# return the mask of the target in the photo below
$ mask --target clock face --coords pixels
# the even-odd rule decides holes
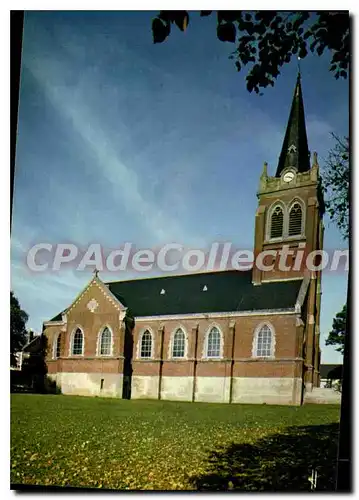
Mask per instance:
[[[283,177],[283,181],[285,182],[289,182],[293,180],[295,175],[293,172],[289,171],[290,172],[285,173]]]

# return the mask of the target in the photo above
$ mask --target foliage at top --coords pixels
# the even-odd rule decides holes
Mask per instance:
[[[349,12],[345,11],[334,12],[320,11],[316,13],[300,12],[259,11],[255,12],[235,11],[217,11],[217,37],[220,41],[235,43],[237,47],[230,57],[235,60],[235,65],[238,71],[249,64],[249,70],[246,78],[248,91],[259,93],[259,89],[274,85],[275,80],[280,73],[280,67],[290,62],[293,56],[304,59],[310,51],[320,57],[328,49],[332,54],[330,69],[336,78],[347,78],[349,68],[350,48]],[[167,39],[171,31],[171,25],[175,24],[182,32],[187,28],[190,19],[188,11],[160,11],[159,15],[152,20],[153,43],[161,43]],[[210,16],[213,11],[200,11],[201,16]]]
[[[348,239],[349,235],[349,184],[350,180],[349,167],[350,150],[349,152],[349,138],[345,137],[342,139],[333,134],[333,136],[336,142],[334,147],[330,150],[323,170],[322,177],[325,194],[327,211],[331,219],[337,226],[341,232],[344,239]]]

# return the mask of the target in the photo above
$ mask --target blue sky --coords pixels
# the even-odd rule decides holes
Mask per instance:
[[[26,12],[24,33],[12,233],[12,288],[29,317],[28,326],[40,332],[43,322],[68,306],[91,277],[91,272],[66,271],[39,273],[28,271],[25,261],[27,251],[35,242],[74,243],[84,246],[96,242],[108,248],[116,248],[129,241],[140,247],[149,248],[173,241],[192,247],[208,246],[215,241],[230,241],[239,248],[252,249],[254,236],[254,216],[257,205],[256,193],[264,160],[269,163],[269,173],[274,175],[283,139],[296,78],[297,60],[285,67],[273,88],[264,89],[264,96],[247,93],[244,72],[238,73],[228,57],[234,45],[217,41],[215,17],[203,18],[193,12],[186,34],[175,29],[165,44],[152,44],[151,21],[155,12]],[[348,134],[348,81],[338,81],[328,72],[329,56],[318,58],[310,56],[301,62],[302,82],[310,151],[318,151],[319,162],[323,165],[327,151],[333,144],[330,133]],[[340,354],[323,345],[333,318],[345,302],[347,277],[344,272],[323,275],[321,333],[322,361],[335,363],[341,360]],[[326,218],[325,249],[346,248],[337,230]],[[102,279],[124,279],[132,275],[103,274]]]

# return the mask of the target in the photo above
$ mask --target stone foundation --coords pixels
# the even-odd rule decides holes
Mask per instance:
[[[299,405],[301,404],[301,400],[302,382],[300,378],[275,378],[233,377],[232,400],[233,403],[260,404]]]
[[[131,399],[158,399],[159,393],[159,376],[137,376],[132,376],[131,395]]]
[[[205,402],[229,403],[230,399],[230,377],[197,377],[195,383],[195,401]]]
[[[137,375],[132,377],[131,399],[157,399],[177,401],[194,401],[199,402],[256,404],[301,405],[302,382],[300,378],[250,377],[233,377],[231,395],[231,377],[201,377],[163,376],[159,387],[159,376],[141,376]],[[123,378],[122,374],[76,373],[62,373],[47,375],[51,380],[55,381],[63,394],[90,396],[104,396],[122,398]],[[309,402],[311,398],[307,392],[305,401]],[[323,402],[316,398],[312,397],[312,402]]]
[[[341,404],[341,393],[330,388],[313,388],[311,392],[306,392],[304,396],[304,403],[321,404]]]
[[[103,374],[99,373],[72,373],[62,372],[60,373],[48,375],[58,386],[63,394],[90,396],[113,397],[122,398],[123,374],[111,374],[107,373]]]
[[[193,386],[194,378],[190,376],[184,377],[179,376],[175,377],[167,376],[163,376],[161,380],[161,399],[165,400],[188,401],[192,401],[193,395]]]

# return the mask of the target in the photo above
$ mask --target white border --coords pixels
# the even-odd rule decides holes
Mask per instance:
[[[275,354],[276,340],[275,330],[273,326],[270,322],[266,321],[261,323],[255,328],[255,330],[253,335],[252,350],[252,358],[257,359],[266,359],[270,360],[275,358]],[[258,336],[261,330],[264,326],[266,326],[270,329],[272,337],[271,342],[270,356],[259,356],[257,355],[258,341]]]
[[[213,322],[210,325],[207,329],[206,332],[204,339],[202,353],[202,359],[207,360],[214,360],[223,359],[224,340],[224,336],[222,330],[218,324]],[[212,329],[216,328],[218,331],[220,335],[220,352],[219,356],[208,356],[208,341],[209,335],[212,330]]]
[[[282,200],[278,199],[272,203],[268,208],[266,215],[265,213],[266,219],[266,225],[265,242],[273,243],[281,241],[285,239],[285,230],[287,215],[287,208],[285,203]],[[283,214],[283,218],[282,235],[281,237],[277,237],[271,238],[271,222],[273,213],[277,207],[281,207]]]
[[[151,327],[144,327],[146,328],[142,328],[140,333],[139,336],[137,344],[137,359],[140,360],[149,360],[154,358],[154,357],[155,336],[153,330]],[[151,335],[152,339],[151,346],[151,356],[149,357],[141,357],[141,352],[142,338],[144,334],[147,330]]]
[[[286,232],[286,239],[292,239],[305,238],[306,236],[305,232],[306,224],[306,205],[300,196],[295,196],[288,204],[288,214]],[[292,208],[295,203],[297,203],[300,205],[302,213],[301,224],[301,233],[299,234],[293,235],[289,235],[290,212]]]
[[[76,325],[72,331],[71,336],[70,334],[69,351],[69,357],[73,358],[77,358],[84,357],[85,349],[85,339],[84,330],[80,325]],[[74,336],[76,332],[79,328],[80,329],[82,333],[83,339],[82,350],[82,354],[73,354],[72,351]]]
[[[144,321],[146,322],[160,320],[174,320],[174,321],[190,319],[208,319],[217,318],[238,317],[262,316],[283,315],[292,315],[296,314],[295,307],[286,309],[280,310],[269,310],[247,311],[237,312],[239,311],[225,312],[199,313],[193,313],[166,315],[151,316],[135,317],[135,321],[136,323]]]
[[[60,347],[60,355],[58,358],[56,354],[57,352],[57,346],[58,340],[61,335],[63,332],[60,331],[54,336],[55,340],[53,340],[52,353],[52,359],[55,360],[59,359],[61,356],[61,344]]]
[[[114,335],[111,327],[107,324],[105,324],[105,325],[101,327],[99,331],[97,336],[96,349],[96,356],[101,357],[105,357],[105,358],[113,356],[114,348]],[[104,331],[107,327],[111,335],[111,345],[110,354],[100,354],[101,347],[102,335]]]
[[[168,359],[171,360],[187,360],[188,358],[188,334],[186,328],[182,325],[181,324],[174,328],[171,333],[170,338],[168,349]],[[173,356],[173,349],[174,337],[178,330],[182,330],[183,333],[185,337],[184,354],[185,355],[181,357],[177,356]]]

